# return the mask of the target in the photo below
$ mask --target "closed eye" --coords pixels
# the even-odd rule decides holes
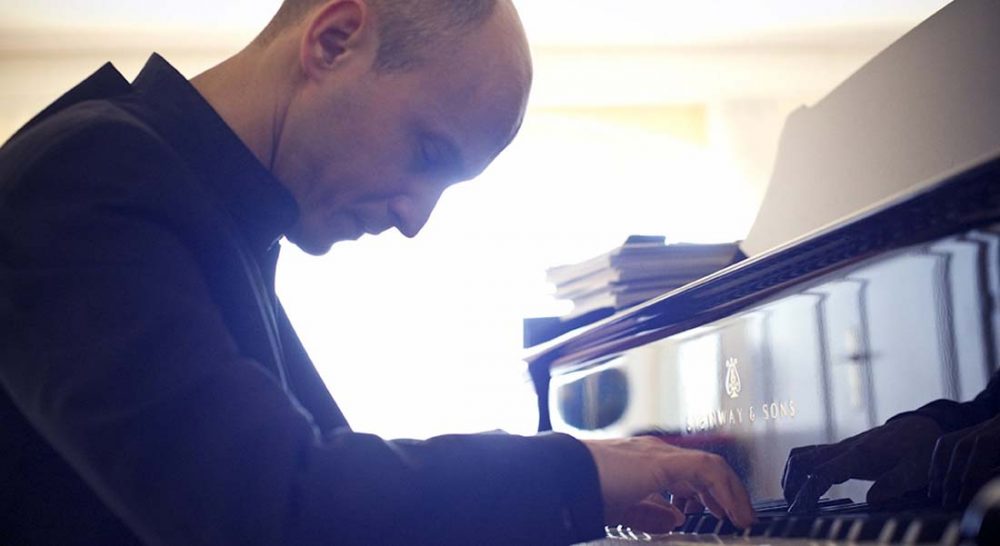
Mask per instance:
[[[420,139],[419,149],[421,165],[430,170],[432,170],[439,166],[442,161],[442,153],[439,146],[430,138],[425,137]]]
[[[449,141],[433,133],[425,132],[418,137],[417,152],[418,171],[439,175],[453,181],[464,179],[461,174],[461,163],[457,148]]]

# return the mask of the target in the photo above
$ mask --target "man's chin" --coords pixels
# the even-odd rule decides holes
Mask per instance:
[[[286,238],[306,253],[317,256],[326,254],[336,242],[356,240],[364,234],[362,227],[355,217],[351,215],[337,215],[318,221],[301,221],[292,227],[286,234]]]
[[[308,254],[315,256],[320,256],[328,253],[332,246],[338,240],[332,239],[323,239],[319,238],[303,237],[298,234],[290,233],[286,235],[287,240],[296,245],[299,249]]]

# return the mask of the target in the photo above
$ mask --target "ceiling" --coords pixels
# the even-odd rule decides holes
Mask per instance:
[[[637,105],[687,104],[739,100],[784,100],[801,105],[819,98],[886,46],[947,3],[943,0],[515,0],[531,42],[536,71],[532,100],[533,107],[633,107]],[[130,0],[0,0],[0,76],[15,88],[5,90],[6,100],[21,95],[28,111],[34,107],[35,83],[47,77],[64,76],[65,81],[52,81],[52,89],[59,89],[83,76],[73,71],[111,58],[128,73],[134,73],[151,50],[161,52],[193,74],[234,53],[265,25],[281,0],[172,0],[166,3]]]
[[[534,46],[647,46],[700,43],[715,43],[763,37],[799,37],[838,30],[873,28],[910,28],[948,2],[942,0],[619,0],[515,0]],[[173,0],[169,2],[138,2],[131,0],[0,0],[0,26],[10,42],[11,32],[26,29],[98,29],[109,31],[197,32],[201,36],[222,34],[251,36],[263,26],[276,9],[279,0]]]

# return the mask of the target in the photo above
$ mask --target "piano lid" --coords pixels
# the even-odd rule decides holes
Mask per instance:
[[[599,357],[710,322],[747,307],[796,284],[874,255],[1000,220],[1000,54],[1000,3],[995,0],[955,0],[886,49],[812,108],[799,109],[787,120],[769,189],[750,234],[740,246],[752,258],[665,295],[534,348],[526,358],[533,368]]]
[[[814,106],[797,109],[787,119],[781,137],[771,180],[753,227],[741,246],[747,256],[754,256],[907,189],[981,158],[1000,152],[1000,29],[1000,3],[993,0],[955,0],[881,52]]]
[[[781,292],[835,270],[875,256],[964,231],[1000,222],[1000,154],[956,170],[877,204],[843,221],[833,223],[813,233],[689,284],[652,300],[536,347],[526,359],[534,371],[569,363],[581,363],[616,354],[631,348],[732,315]]]

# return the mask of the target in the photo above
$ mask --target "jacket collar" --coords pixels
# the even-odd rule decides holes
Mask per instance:
[[[259,161],[188,80],[158,54],[153,54],[132,84],[132,88],[147,114],[148,119],[179,152],[230,213],[247,239],[255,255],[259,257],[268,251],[298,218],[298,208],[292,196]]]

